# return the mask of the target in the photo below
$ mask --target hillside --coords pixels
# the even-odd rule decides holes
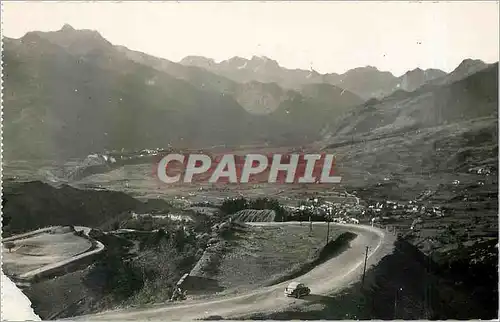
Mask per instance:
[[[185,140],[193,145],[228,142],[238,143],[238,134],[244,135],[253,118],[233,100],[218,93],[202,91],[183,81],[144,65],[137,64],[114,54],[112,45],[100,47],[105,41],[98,38],[85,53],[80,42],[76,41],[66,50],[35,33],[30,33],[19,40],[5,40],[4,60],[5,68],[4,116],[7,121],[5,129],[6,156],[30,157],[34,156],[57,157],[73,157],[104,149],[139,148],[146,146],[165,146],[169,143],[178,144]],[[82,42],[85,46],[89,40],[85,38]],[[70,54],[79,50],[80,54]]]
[[[498,101],[498,63],[457,82],[440,86],[427,86],[423,89],[412,93],[397,92],[392,95],[380,100],[372,100],[348,112],[333,126],[332,133],[337,141],[347,137],[351,141],[355,136],[365,139],[423,128],[449,124],[481,117],[495,117],[499,111],[497,107]]]
[[[430,207],[440,206],[447,209],[446,216],[435,221],[426,218],[424,222],[429,222],[431,236],[436,234],[436,227],[446,227],[455,221],[467,238],[467,230],[471,235],[476,230],[484,233],[497,230],[498,220],[498,63],[454,83],[438,86],[430,86],[411,93],[401,91],[381,100],[372,100],[348,112],[332,126],[321,143],[325,151],[337,155],[337,170],[347,188],[356,192],[360,198],[372,200],[376,202],[388,200],[420,200]],[[403,228],[408,229],[412,223],[400,221]],[[478,222],[471,226],[471,218],[477,216]],[[417,238],[425,239],[426,234]]]
[[[346,95],[341,97],[342,89],[335,88],[335,86],[328,86],[319,93],[315,93],[301,87],[283,83],[284,77],[273,78],[259,77],[257,71],[263,71],[269,73],[281,68],[277,63],[269,59],[254,57],[251,64],[256,70],[238,69],[237,62],[244,63],[244,59],[237,57],[221,63],[221,68],[230,75],[223,76],[210,68],[214,63],[209,59],[203,57],[191,56],[187,57],[179,64],[119,46],[116,48],[123,53],[130,59],[136,62],[147,65],[190,83],[200,89],[219,92],[232,97],[247,111],[252,114],[261,115],[269,114],[279,109],[281,105],[286,103],[295,97],[304,96],[328,107],[335,106],[340,108],[351,107],[362,103],[363,99],[345,90]],[[308,85],[313,88],[319,85],[326,85],[321,78],[311,78]],[[244,72],[243,76],[234,75],[230,73],[233,67],[239,72]],[[291,75],[295,72],[302,77],[305,71],[290,71]],[[338,115],[340,110],[334,109],[332,117]],[[257,63],[263,60],[268,63],[261,66]],[[298,88],[293,91],[289,88]],[[322,119],[322,116],[316,118]]]
[[[317,97],[303,97],[300,93],[283,89],[276,84],[264,84],[256,82],[241,84],[196,67],[188,67],[111,44],[98,33],[91,30],[76,30],[66,24],[61,30],[53,32],[30,32],[20,39],[4,39],[4,57],[5,89],[4,96],[6,160],[40,158],[63,160],[105,150],[140,149],[145,147],[186,146],[238,145],[245,144],[303,144],[319,138],[319,128],[336,117],[347,107],[359,104],[363,101],[351,93],[348,100],[337,91],[331,91],[326,101],[322,93]],[[292,116],[307,113],[312,122],[306,124],[298,117]],[[316,109],[332,113],[315,113]]]
[[[81,225],[95,227],[120,216],[123,212],[139,209],[143,204],[139,201],[121,192],[109,191],[81,190],[65,185],[59,188],[55,188],[39,181],[20,183],[13,182],[5,184],[3,198],[5,204],[2,210],[4,217],[9,218],[9,225],[3,231],[3,237],[53,225]]]

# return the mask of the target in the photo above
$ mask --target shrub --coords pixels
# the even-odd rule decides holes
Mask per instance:
[[[97,287],[101,289],[106,294],[111,294],[118,300],[123,300],[129,297],[141,289],[144,283],[143,276],[139,269],[131,265],[130,262],[125,260],[125,258],[118,253],[114,252],[106,252],[101,259],[96,265],[85,279],[84,283],[92,288]]]
[[[9,252],[10,253],[12,249],[16,246],[14,242],[5,242],[4,245],[8,250]]]
[[[288,214],[284,207],[280,204],[278,200],[264,197],[262,197],[249,202],[249,209],[263,210],[265,209],[274,210],[276,214],[275,220],[278,221],[284,221],[288,219]]]
[[[230,199],[228,199],[224,200],[224,201],[220,207],[220,209],[224,214],[229,215],[233,214],[241,210],[247,209],[249,208],[249,204],[247,200],[245,198],[241,197],[240,198]]]

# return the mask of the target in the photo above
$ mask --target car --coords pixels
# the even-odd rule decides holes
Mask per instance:
[[[300,298],[304,296],[306,296],[310,294],[310,289],[302,283],[296,282],[293,282],[289,283],[284,292],[285,296],[290,297]]]

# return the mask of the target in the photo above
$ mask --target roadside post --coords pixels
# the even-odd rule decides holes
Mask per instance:
[[[309,216],[309,222],[310,224],[309,227],[310,225],[309,229],[310,227],[309,231],[309,235],[312,236],[312,218],[313,217]]]
[[[366,248],[364,264],[362,279],[362,287],[364,287],[365,276],[366,272],[367,261],[369,246],[366,246]]]
[[[398,299],[399,291],[403,291],[403,288],[396,288],[395,292],[394,301],[394,312],[393,318],[395,321],[397,314]]]
[[[329,241],[329,235],[330,225],[330,221],[331,220],[327,219],[327,230],[326,241],[326,245],[328,245]]]

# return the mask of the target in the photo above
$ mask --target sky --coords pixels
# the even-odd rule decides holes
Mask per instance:
[[[220,61],[236,56],[250,58],[254,55],[265,56],[277,60],[281,66],[290,68],[313,69],[321,73],[342,73],[355,67],[374,66],[381,70],[389,71],[398,76],[414,68],[438,68],[450,73],[465,58],[481,59],[489,63],[498,61],[499,51],[499,1],[407,2],[377,2],[373,1],[325,2],[301,1],[285,2],[194,2],[69,2],[34,2],[2,1],[2,30],[5,37],[20,38],[28,31],[57,31],[66,23],[77,29],[94,29],[112,43],[177,62],[187,55],[200,55]]]

